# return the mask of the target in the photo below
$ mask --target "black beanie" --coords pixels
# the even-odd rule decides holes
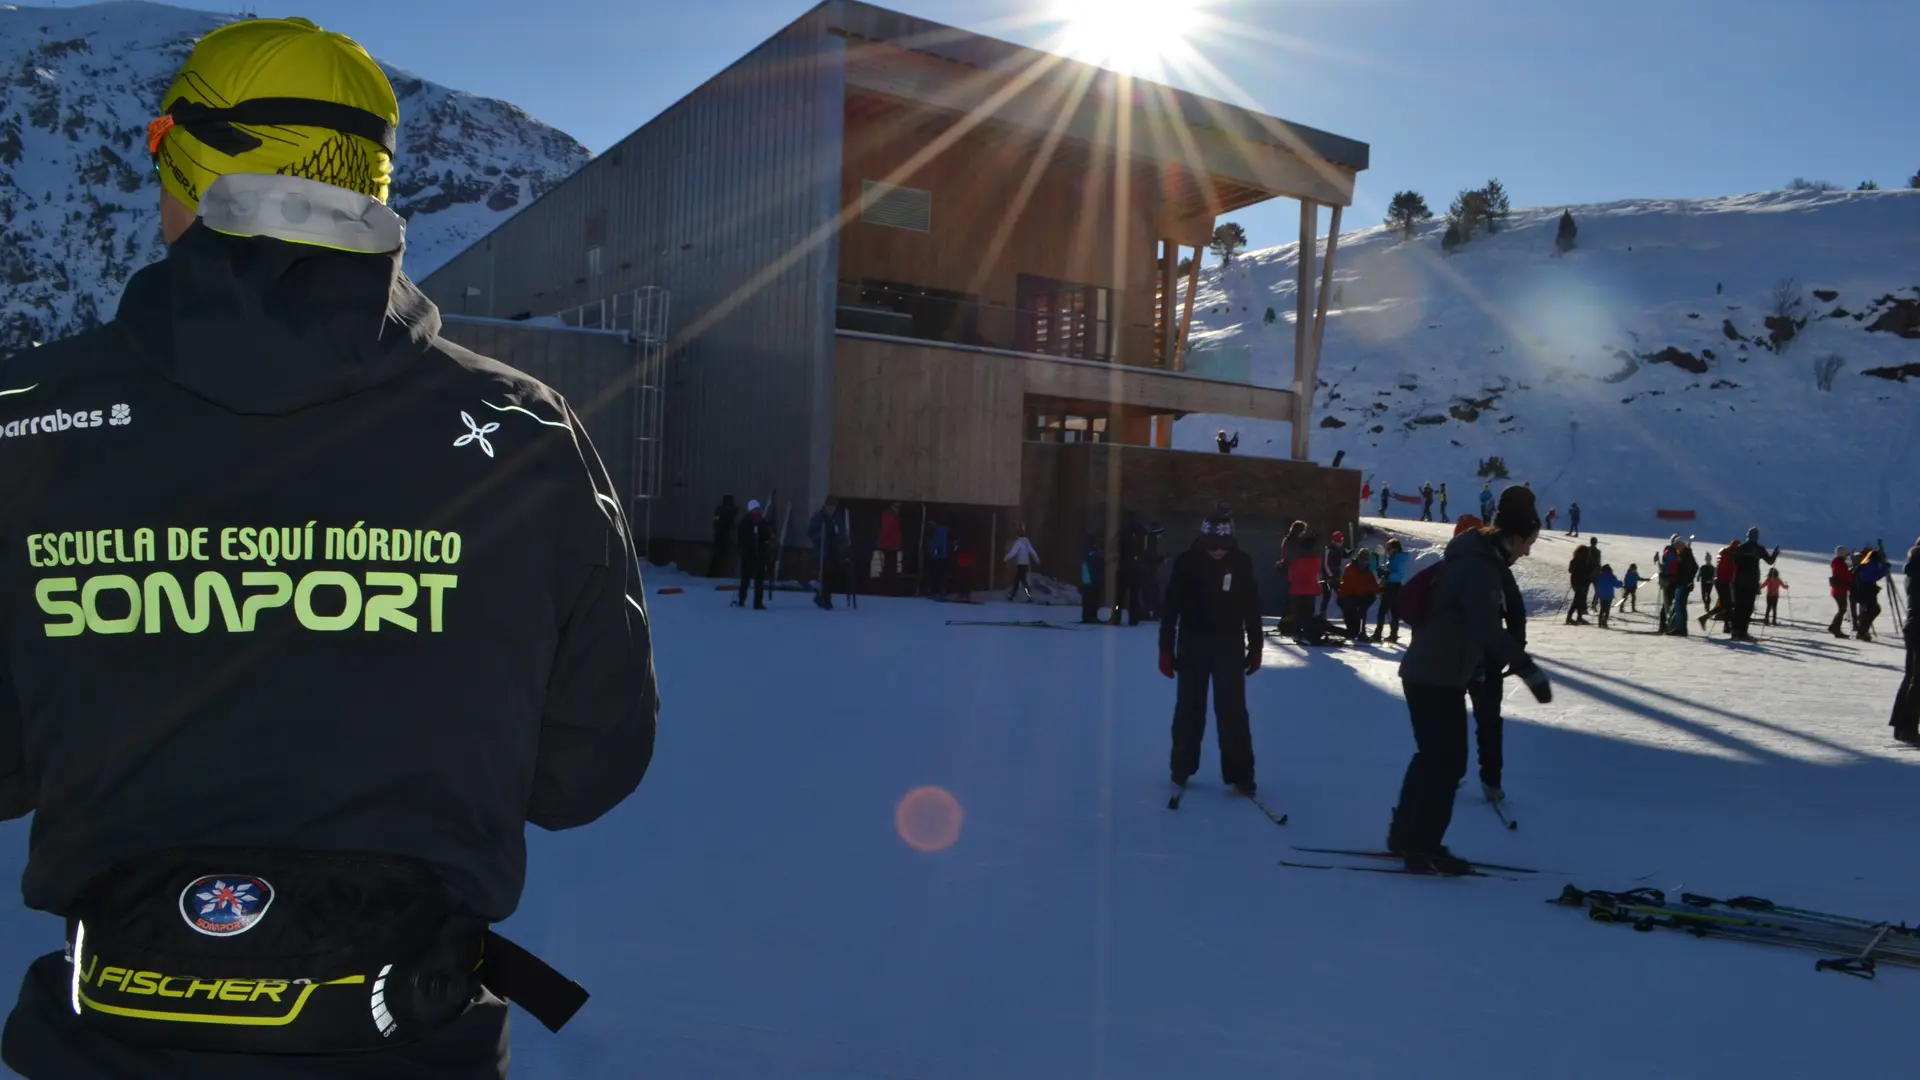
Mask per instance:
[[[1527,536],[1537,535],[1541,528],[1541,522],[1533,492],[1525,487],[1511,486],[1501,492],[1493,518],[1493,525],[1501,532],[1512,535]]]

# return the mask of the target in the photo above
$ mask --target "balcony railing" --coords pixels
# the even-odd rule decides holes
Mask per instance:
[[[1107,362],[1121,351],[1121,335],[1129,331],[1114,318],[1120,310],[1119,290],[1079,287],[1044,294],[1045,306],[1018,308],[930,290],[854,281],[840,281],[837,294],[836,328],[929,341]],[[1126,356],[1136,358],[1152,350],[1150,332],[1137,347],[1131,334],[1127,341]]]

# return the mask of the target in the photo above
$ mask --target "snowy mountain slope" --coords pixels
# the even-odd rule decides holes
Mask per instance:
[[[111,314],[128,275],[162,255],[156,204],[160,187],[145,152],[144,133],[170,80],[195,40],[233,17],[129,0],[76,7],[0,7],[0,353],[65,334]],[[403,116],[391,204],[410,220],[406,268],[415,277],[423,276],[571,173],[591,155],[578,142],[504,102],[455,91],[388,66]]]
[[[1553,244],[1560,208],[1517,210],[1496,236],[1479,235],[1450,257],[1440,254],[1441,222],[1426,223],[1411,242],[1378,227],[1341,237],[1312,434],[1316,461],[1346,450],[1345,463],[1401,491],[1447,482],[1457,510],[1472,509],[1480,460],[1495,454],[1539,493],[1543,507],[1581,503],[1588,525],[1660,532],[1655,509],[1695,510],[1693,531],[1731,537],[1758,523],[1782,541],[1818,548],[1885,537],[1894,545],[1920,531],[1913,478],[1920,450],[1920,191],[1774,192],[1711,200],[1639,200],[1574,208],[1579,246],[1562,257]],[[1249,366],[1257,382],[1291,384],[1296,245],[1249,253],[1205,275],[1197,299],[1192,366]],[[1289,428],[1197,415],[1176,426],[1176,446],[1204,449],[1221,426],[1242,432],[1242,452],[1285,455]],[[1789,277],[1802,304],[1791,339],[1776,347],[1767,319],[1776,285]],[[1829,393],[1816,389],[1816,361],[1837,354],[1843,363]]]

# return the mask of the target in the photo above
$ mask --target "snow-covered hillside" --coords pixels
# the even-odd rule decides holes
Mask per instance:
[[[1580,502],[1590,527],[1657,531],[1656,509],[1696,510],[1700,518],[1686,529],[1726,540],[1759,523],[1775,538],[1813,548],[1885,538],[1902,545],[1920,529],[1914,470],[1920,463],[1920,191],[1774,192],[1711,200],[1640,200],[1573,208],[1579,246],[1562,256],[1553,243],[1561,207],[1516,211],[1500,230],[1443,257],[1438,219],[1406,241],[1383,227],[1342,235],[1315,408],[1312,456],[1323,463],[1344,449],[1347,464],[1402,492],[1445,481],[1461,510],[1479,491],[1478,462],[1496,454],[1550,506]],[[1207,272],[1196,300],[1193,367],[1246,371],[1263,384],[1290,385],[1297,249],[1291,245],[1242,255],[1229,268]],[[1176,446],[1208,450],[1219,427],[1241,431],[1241,451],[1282,456],[1289,451],[1288,427],[1197,415],[1177,425]],[[1774,292],[1788,278],[1799,303],[1789,341],[1774,314]],[[1816,365],[1836,355],[1842,363],[1828,393],[1816,387]]]
[[[131,0],[74,7],[0,6],[0,353],[63,335],[111,314],[128,275],[162,255],[156,205],[159,187],[145,151],[144,129],[160,107],[159,98],[196,39],[233,17]],[[388,66],[403,117],[391,204],[410,220],[406,270],[420,278],[578,168],[590,155],[578,142],[505,102],[454,91]]]

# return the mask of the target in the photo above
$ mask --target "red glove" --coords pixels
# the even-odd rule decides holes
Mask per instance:
[[[1158,668],[1161,674],[1168,679],[1175,679],[1174,654],[1172,650],[1164,649],[1160,652]]]
[[[1257,672],[1261,667],[1263,656],[1263,649],[1257,645],[1249,651],[1246,663],[1245,673],[1250,676]]]

